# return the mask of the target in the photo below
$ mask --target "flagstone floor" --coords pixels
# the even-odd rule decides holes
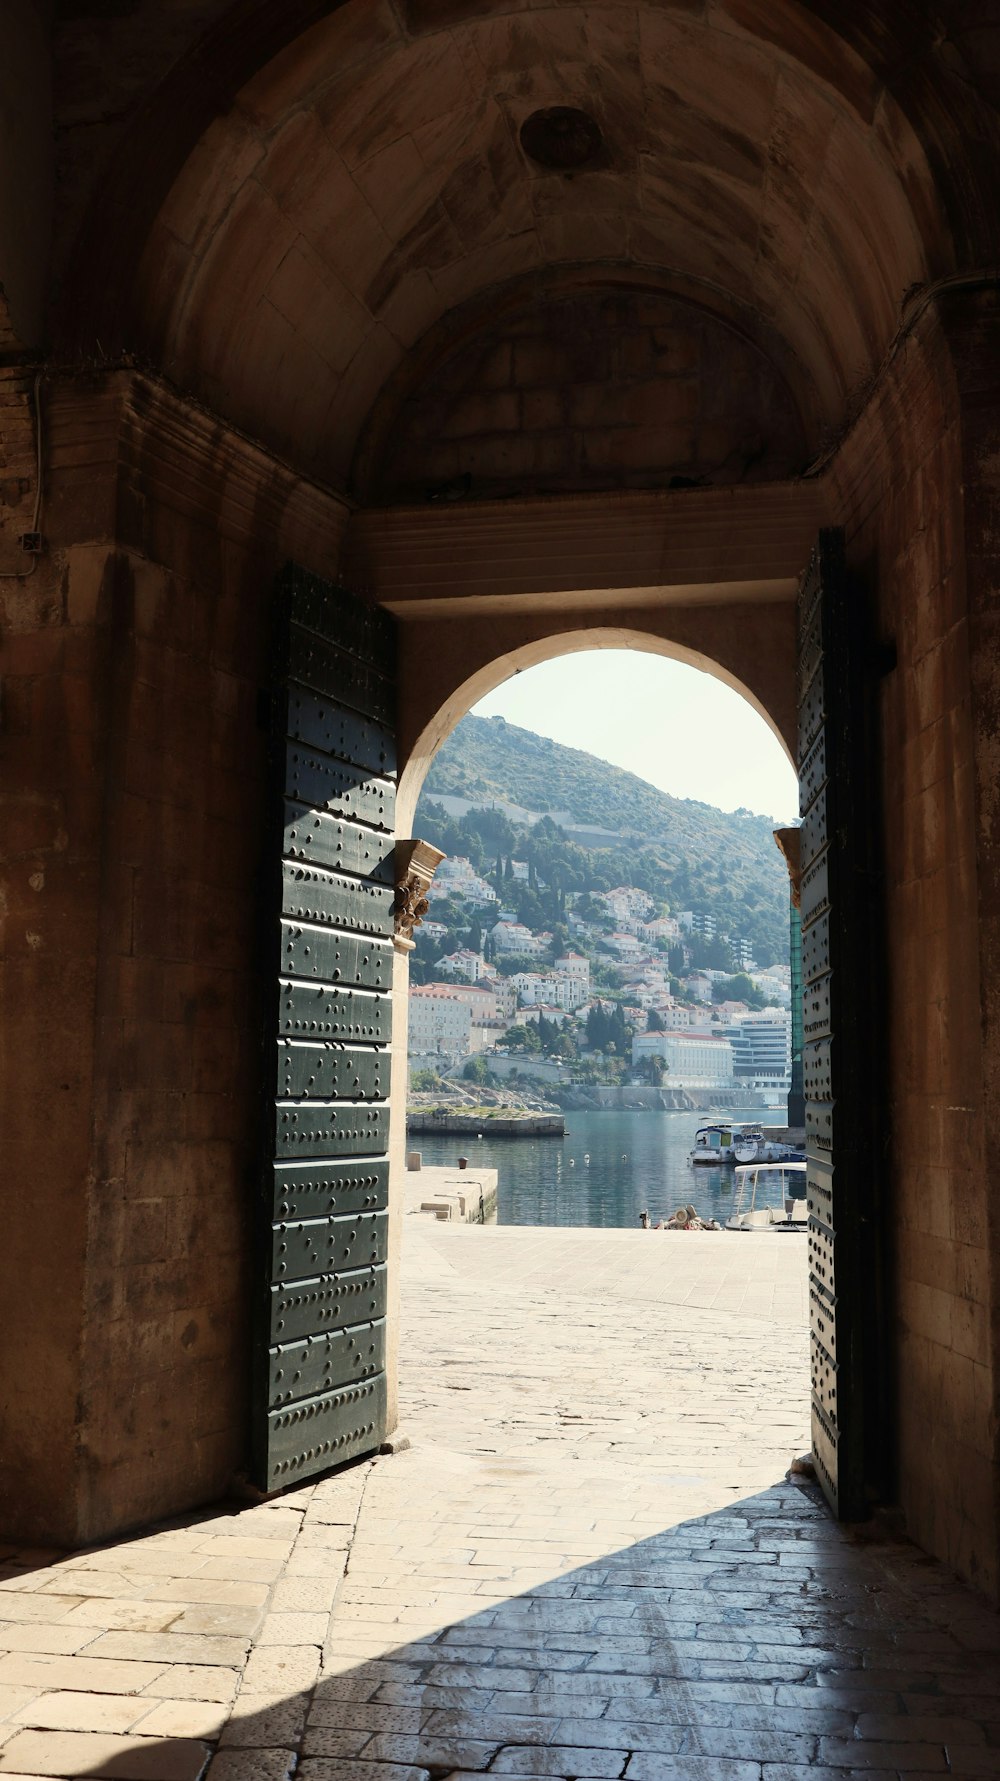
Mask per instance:
[[[453,1228],[407,1219],[403,1406],[410,1446],[258,1507],[220,1510],[85,1554],[5,1553],[0,1584],[0,1774],[185,1781],[409,1781],[489,1775],[571,1781],[833,1781],[1000,1775],[1000,1619],[905,1542],[861,1543],[831,1523],[812,1490],[784,1479],[789,1460],[807,1446],[805,1257],[800,1237]]]

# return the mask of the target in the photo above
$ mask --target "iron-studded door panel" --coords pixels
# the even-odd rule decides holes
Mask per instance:
[[[871,1115],[878,1073],[873,1049],[876,1019],[872,948],[874,934],[872,817],[877,801],[870,721],[870,659],[859,595],[847,582],[841,532],[823,531],[799,592],[798,671],[803,1017],[803,1069],[807,1135],[813,1450],[820,1482],[836,1514],[852,1520],[865,1514],[872,1469],[866,1430],[865,1334],[872,1326],[870,1298],[878,1293],[874,1270],[875,1231],[870,1217],[877,1197]]]
[[[275,862],[267,934],[271,976],[266,1054],[266,1156],[261,1207],[253,1423],[254,1472],[257,1485],[271,1491],[378,1447],[384,1433],[389,1069],[390,1065],[395,767],[394,739],[394,638],[391,618],[345,591],[291,567],[279,579],[272,728],[272,820]]]

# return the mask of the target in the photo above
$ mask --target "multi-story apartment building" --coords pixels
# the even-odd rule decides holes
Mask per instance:
[[[451,977],[470,983],[475,983],[484,977],[485,963],[482,954],[463,948],[438,960],[435,968],[444,976]]]
[[[488,980],[496,1000],[497,1016],[501,1021],[508,1021],[513,1018],[517,1007],[517,993],[512,979],[491,975]]]
[[[769,1004],[783,1008],[790,1008],[790,984],[787,972],[781,974],[780,969],[763,972],[753,972],[750,977],[755,986],[767,999]]]
[[[573,1012],[587,1003],[590,998],[589,976],[564,975],[556,979],[559,987],[556,999]]]
[[[572,1013],[589,1000],[589,991],[580,978],[566,976],[550,972],[545,979],[545,993],[544,1000],[554,1003],[568,1013]]]
[[[536,972],[517,972],[510,977],[509,981],[513,986],[520,1006],[531,1006],[547,999],[548,975]]]
[[[648,944],[663,940],[668,942],[678,940],[681,931],[679,923],[674,917],[665,916],[637,922],[638,937]]]
[[[524,1008],[543,1004],[552,1004],[570,1013],[589,998],[582,988],[582,980],[553,972],[518,972],[509,979],[516,992],[519,1005]]]
[[[607,940],[607,944],[623,958],[637,958],[642,952],[642,948],[638,939],[635,934],[622,930],[612,933]]]
[[[457,994],[449,986],[435,985],[414,985],[409,992],[409,1048],[411,1053],[425,1056],[436,1054],[454,1059],[470,1055],[472,1021],[471,1010],[466,1000]]]
[[[712,998],[712,978],[708,972],[697,972],[691,974],[682,980],[685,992],[693,999],[706,1003],[710,1003]]]
[[[677,919],[680,928],[688,934],[696,935],[709,940],[714,937],[717,931],[716,919],[713,915],[705,911],[683,911],[678,914]]]
[[[497,893],[474,869],[470,861],[462,856],[448,856],[438,866],[435,878],[435,889],[446,895],[460,895],[470,902],[484,906],[498,903]]]
[[[770,1008],[763,1011],[747,1013],[733,1022],[728,1030],[734,1056],[734,1074],[737,1080],[752,1086],[786,1088],[790,1078],[791,1058],[791,1015],[787,1009]]]
[[[552,944],[552,934],[547,932],[535,933],[521,922],[500,920],[491,931],[491,936],[496,953],[528,957],[543,956]]]
[[[749,1012],[747,1004],[741,1001],[728,1000],[714,1005],[713,1012],[713,1020],[724,1026],[728,1026]]]
[[[654,1008],[669,1007],[672,1003],[672,998],[662,983],[658,983],[645,977],[633,977],[622,974],[630,994],[634,996],[635,1001],[640,1008],[647,1010]]]
[[[503,1029],[495,994],[489,988],[462,984],[434,983],[412,986],[409,998],[409,1047],[412,1054],[422,1056],[440,1055],[455,1059],[467,1056],[494,1044]]]
[[[703,1025],[705,1018],[704,1008],[696,1008],[674,1003],[666,1006],[661,1003],[655,1006],[666,1031],[683,1031]]]
[[[664,969],[662,960],[659,956],[648,952],[641,951],[635,955],[630,955],[622,959],[619,969],[620,980],[625,984],[644,982],[659,984],[666,990],[669,984],[669,973]]]
[[[555,971],[571,979],[579,980],[582,986],[581,1001],[588,999],[590,992],[590,963],[588,958],[572,950],[556,958],[554,966]]]
[[[689,1088],[713,1088],[727,1086],[733,1081],[733,1047],[727,1035],[700,1030],[693,1030],[687,1033],[675,1032],[648,1033],[636,1035],[632,1043],[633,1064],[651,1056],[663,1059],[669,1086]]]
[[[438,990],[449,997],[460,1001],[469,1008],[472,1024],[477,1025],[495,1022],[499,1015],[498,998],[491,981],[483,979],[477,983],[469,984],[456,982],[436,983],[416,987],[410,995],[427,990]]]
[[[639,921],[644,920],[650,915],[653,907],[649,894],[632,886],[619,886],[605,893],[596,894],[593,900],[604,908],[623,930],[635,929]]]
[[[677,1003],[672,998],[668,1000],[659,999],[652,1005],[665,1031],[687,1030],[704,1018],[699,1013],[696,1020],[696,1010]]]
[[[568,1018],[566,1010],[554,1004],[548,1003],[538,1003],[523,1010],[519,1017],[522,1022],[537,1024],[540,1018],[544,1018],[554,1025],[561,1027]]]

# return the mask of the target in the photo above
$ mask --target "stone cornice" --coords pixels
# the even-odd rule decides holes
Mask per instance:
[[[95,514],[96,536],[115,536],[120,544],[148,553],[150,515],[161,506],[237,545],[266,547],[270,555],[289,555],[319,573],[334,574],[351,507],[344,497],[311,481],[221,419],[149,375],[119,369],[97,377],[52,378],[46,400],[51,419],[48,456],[53,478],[93,482],[115,471],[115,499],[103,498]]]
[[[477,610],[516,610],[519,602],[571,597],[574,607],[603,604],[609,590],[628,590],[630,605],[678,600],[688,604],[791,600],[816,533],[825,516],[825,488],[818,481],[718,489],[632,492],[358,511],[350,519],[344,549],[345,574],[372,588],[379,603],[407,618],[437,617],[473,604]]]

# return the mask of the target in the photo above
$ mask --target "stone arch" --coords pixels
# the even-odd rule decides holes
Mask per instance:
[[[345,66],[354,67],[364,30],[356,14],[368,11],[376,37],[390,35],[389,8],[338,0],[288,0],[278,9],[267,0],[202,0],[192,30],[173,34],[167,59],[151,48],[136,70],[158,70],[130,116],[126,111],[129,150],[92,167],[89,200],[74,246],[75,279],[61,316],[62,330],[73,330],[73,312],[80,316],[79,342],[87,348],[99,319],[103,344],[113,351],[132,330],[134,317],[130,292],[138,253],[167,194],[206,133],[237,104],[242,90],[267,69],[276,85],[288,84],[302,61],[343,31]],[[889,0],[875,12],[858,0],[832,7],[827,0],[782,0],[766,8],[741,0],[730,0],[719,12],[730,31],[743,32],[831,86],[842,104],[873,123],[886,96],[889,102],[878,128],[890,138],[896,130],[890,107],[918,143],[941,201],[958,263],[971,266],[989,258],[994,235],[997,179],[995,155],[997,74],[975,16],[949,21],[947,30],[904,0]],[[398,29],[419,43],[437,30],[460,30],[485,10],[478,0],[404,0],[395,9]],[[682,0],[672,0],[657,9],[683,16],[694,10]],[[912,199],[919,209],[922,197],[911,180]]]
[[[460,721],[484,695],[515,675],[560,656],[602,649],[630,650],[667,657],[709,674],[742,696],[780,742],[790,763],[794,764],[793,741],[786,718],[783,725],[768,704],[774,690],[766,687],[759,671],[742,680],[733,667],[691,642],[677,641],[635,624],[598,624],[555,631],[543,625],[537,637],[498,654],[455,683],[452,693],[431,713],[401,760],[397,798],[397,818],[400,835],[410,834],[420,791],[435,754]]]
[[[724,293],[649,270],[610,272],[599,264],[528,277],[471,301],[430,329],[383,387],[362,430],[350,477],[353,496],[373,505],[423,500],[436,488],[480,499],[629,487],[692,487],[786,479],[802,472],[817,436],[815,392],[773,328],[765,327],[748,306],[728,301]]]
[[[560,0],[533,9],[423,3],[374,7],[366,0],[274,10],[246,1],[222,15],[126,132],[115,175],[96,196],[74,265],[81,320],[74,345],[104,353],[128,348],[304,471],[336,486],[347,481],[360,430],[387,381],[421,338],[466,302],[522,275],[595,263],[612,275],[644,268],[730,303],[743,302],[780,341],[811,393],[813,444],[837,433],[894,335],[907,289],[984,261],[993,157],[960,146],[950,117],[974,113],[984,151],[996,119],[970,97],[963,70],[929,36],[916,52],[905,7],[875,34],[862,8],[830,9],[794,0],[767,10],[734,1],[701,17],[686,6],[639,4],[631,11]],[[517,134],[531,108],[569,100],[593,109],[609,146],[609,163],[568,180],[526,165]]]

